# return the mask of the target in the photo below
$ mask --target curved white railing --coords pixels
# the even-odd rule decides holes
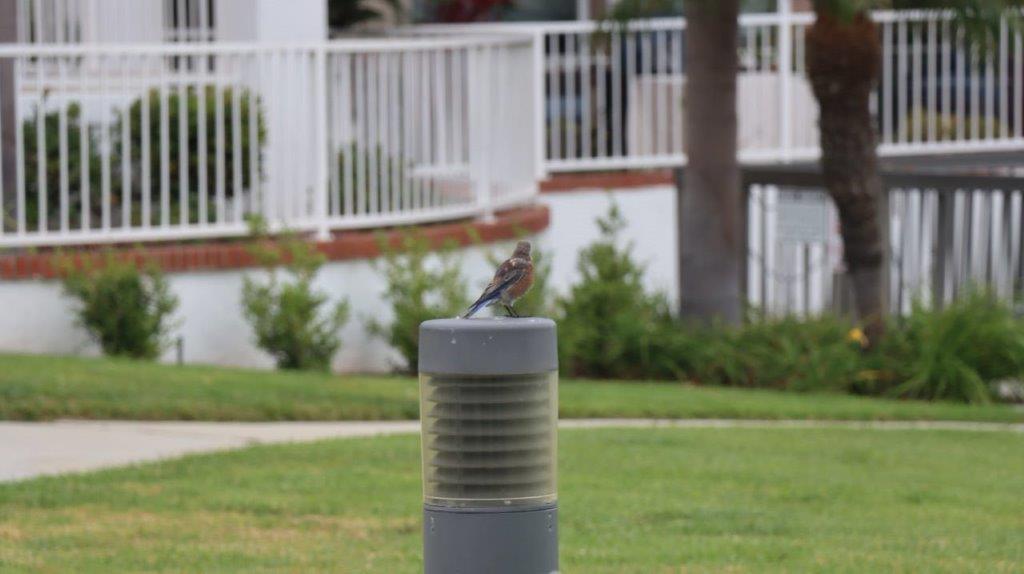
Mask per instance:
[[[530,200],[536,192],[534,56],[531,38],[507,35],[343,40],[310,44],[169,44],[9,45],[0,47],[0,133],[4,138],[4,161],[0,170],[0,247],[234,236],[247,233],[247,219],[258,215],[274,229],[313,231],[323,238],[336,229],[387,226],[490,215],[497,209]]]

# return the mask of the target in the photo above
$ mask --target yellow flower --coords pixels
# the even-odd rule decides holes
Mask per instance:
[[[878,380],[880,377],[880,371],[871,369],[866,369],[856,373],[855,378],[860,381],[867,382],[872,382]]]
[[[858,343],[862,347],[866,347],[868,344],[868,340],[866,336],[863,331],[859,328],[855,327],[848,332],[847,338],[849,341]]]

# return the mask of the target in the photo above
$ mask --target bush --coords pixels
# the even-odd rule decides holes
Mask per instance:
[[[917,304],[902,325],[892,329],[882,343],[883,368],[889,375],[880,391],[899,397],[935,400],[939,399],[975,403],[986,403],[995,398],[994,383],[999,380],[1019,377],[1024,371],[1024,323],[1015,317],[1011,306],[981,291],[975,291],[943,310],[927,310]]]
[[[128,106],[130,147],[129,172],[131,198],[124,197],[122,172],[124,111],[108,128],[110,151],[109,155],[111,219],[115,227],[121,223],[121,207],[126,200],[131,200],[130,220],[134,226],[142,223],[141,207],[143,192],[142,147],[143,98],[148,98],[149,107],[148,124],[149,166],[148,181],[152,203],[151,214],[152,222],[159,222],[163,218],[161,196],[161,100],[159,90],[154,89]],[[199,223],[199,91],[193,86],[186,90],[183,106],[177,90],[168,90],[167,107],[168,122],[167,143],[169,165],[168,220],[175,224],[181,221],[180,118],[183,109],[187,114],[188,136],[188,220]],[[83,206],[83,182],[89,182],[89,216],[93,225],[98,225],[102,216],[102,126],[86,126],[88,153],[86,179],[82,178],[82,120],[80,103],[70,103],[65,109],[67,127],[67,171],[69,195],[68,216],[73,228],[80,224]],[[61,165],[60,145],[61,109],[43,114],[44,139],[43,164],[47,186],[45,219],[47,228],[56,230],[60,224],[60,187]],[[31,230],[40,227],[39,211],[41,182],[39,176],[38,113],[23,121],[23,142],[25,173],[26,223]],[[203,90],[205,108],[206,182],[209,222],[215,218],[215,201],[218,178],[217,117],[216,88],[207,85]],[[234,88],[228,87],[221,90],[224,140],[223,165],[224,197],[228,200],[242,200],[235,197],[234,110]],[[252,190],[250,107],[259,104],[247,89],[239,89],[240,186],[244,190]],[[261,152],[266,137],[262,112],[256,109],[257,153]]]
[[[413,196],[404,192],[412,189],[414,182],[404,161],[398,156],[389,155],[380,145],[375,146],[372,151],[353,143],[342,148],[337,152],[336,169],[338,201],[337,210],[341,215],[382,212],[412,208]],[[352,205],[347,205],[345,199],[345,189],[351,189],[353,194]],[[366,189],[367,193],[359,193],[360,189]]]
[[[1011,306],[986,293],[976,291],[942,310],[929,310],[918,304],[907,318],[892,320],[886,338],[868,350],[860,328],[836,316],[769,318],[753,315],[744,326],[688,326],[674,321],[663,296],[643,293],[643,268],[632,260],[629,247],[620,247],[618,237],[624,223],[613,205],[608,214],[598,221],[602,237],[580,253],[579,268],[582,279],[560,303],[560,363],[567,375],[619,378],[675,379],[705,384],[798,391],[822,391],[978,403],[997,399],[996,383],[1024,375],[1024,322],[1015,316]]]
[[[47,185],[46,208],[43,218],[47,229],[59,229],[61,212],[60,114],[59,110],[43,114],[43,124],[45,144],[43,150],[44,177]],[[71,103],[64,108],[67,128],[67,159],[68,197],[67,214],[70,225],[75,226],[81,222],[84,194],[82,171],[82,127],[81,108],[78,103]],[[24,162],[26,225],[30,230],[41,228],[39,207],[41,182],[38,169],[40,158],[38,142],[39,130],[38,114],[34,113],[22,122]],[[90,187],[90,219],[98,221],[101,214],[101,158],[98,141],[94,141],[94,129],[86,126],[86,138],[90,141],[86,173]],[[16,221],[15,202],[7,200],[5,208],[10,210],[9,220]]]
[[[885,339],[875,348],[864,350],[859,329],[840,318],[828,316],[807,319],[789,318],[755,321],[734,329],[718,328],[699,332],[701,344],[686,361],[686,378],[699,383],[803,391],[829,391],[919,399],[982,403],[996,399],[995,382],[1020,377],[1024,370],[1024,324],[1014,316],[1010,306],[982,293],[973,293],[943,310],[929,310],[919,305],[904,319],[892,320]]]
[[[328,307],[328,295],[313,289],[312,284],[325,259],[309,243],[298,237],[287,235],[275,243],[263,239],[250,250],[258,261],[267,268],[267,282],[258,282],[249,277],[244,278],[242,298],[243,312],[253,329],[259,347],[274,357],[277,367],[283,369],[330,370],[331,361],[341,344],[338,332],[348,320],[349,307],[346,299]],[[291,277],[290,281],[282,280],[279,270],[282,266]],[[253,227],[258,238],[263,236],[262,226],[257,222]]]
[[[408,234],[402,238],[400,248],[396,250],[382,241],[383,256],[381,263],[387,284],[384,299],[392,307],[392,319],[389,324],[372,319],[367,323],[370,332],[384,339],[402,355],[404,363],[399,370],[412,373],[418,371],[418,346],[419,324],[425,320],[457,316],[465,309],[469,302],[459,264],[450,248],[445,248],[432,255],[429,242],[420,235]]]
[[[602,237],[581,252],[578,264],[581,280],[559,304],[560,364],[566,375],[617,378],[676,379],[703,384],[799,391],[822,391],[976,403],[997,399],[996,382],[1020,378],[1024,371],[1024,322],[1016,317],[1010,305],[977,291],[941,310],[929,310],[917,304],[907,318],[892,321],[886,338],[868,350],[862,333],[855,325],[837,316],[768,318],[753,315],[739,327],[681,325],[673,319],[663,296],[643,292],[643,268],[632,260],[629,246],[621,247],[618,236],[624,224],[614,204],[606,216],[598,220]]]
[[[166,280],[156,268],[151,265],[141,272],[133,262],[121,261],[108,252],[103,265],[76,267],[67,260],[62,263],[64,294],[77,300],[79,305],[75,312],[79,322],[99,344],[105,355],[150,359],[157,358],[165,346],[171,326],[169,319],[178,305],[178,300],[170,291]]]
[[[223,178],[224,196],[226,200],[242,201],[236,195],[236,168],[239,173],[237,188],[250,191],[253,185],[252,146],[255,137],[257,154],[261,154],[266,135],[263,118],[257,99],[246,89],[227,87],[203,86],[202,91],[190,85],[185,91],[184,103],[178,89],[167,90],[167,156],[170,167],[168,188],[171,210],[168,215],[171,222],[181,222],[180,187],[184,170],[180,170],[180,115],[186,112],[187,136],[189,222],[199,222],[199,165],[205,160],[205,179],[208,205],[207,220],[214,221],[216,211],[214,207],[219,178]],[[162,150],[161,124],[162,102],[160,90],[152,88],[147,94],[133,102],[128,109],[133,194],[141,198],[142,181],[143,101],[148,98],[149,172],[149,188],[153,198],[153,218],[160,220],[160,209]],[[122,156],[122,116],[111,128],[116,156]],[[205,115],[205,153],[202,159],[199,154],[200,94]],[[236,89],[239,106],[239,133],[237,137],[241,149],[236,167],[234,102]],[[218,104],[222,115],[223,151],[217,148]],[[250,109],[256,105],[256,134],[251,133]],[[221,174],[216,167],[222,154],[224,168]],[[263,173],[255,173],[258,179]]]
[[[687,375],[696,382],[733,386],[801,391],[852,391],[866,375],[866,362],[858,337],[851,337],[852,325],[838,317],[824,316],[806,319],[791,317],[777,319],[753,318],[751,322],[740,327],[717,327],[702,331],[693,331],[690,336],[699,337],[696,357],[690,361],[692,369]]]
[[[620,246],[619,236],[625,224],[617,208],[613,203],[606,216],[597,219],[601,237],[580,252],[577,267],[582,280],[572,287],[568,295],[558,301],[560,362],[564,373],[575,376],[622,378],[664,378],[679,373],[685,356],[680,350],[689,348],[689,342],[674,336],[677,329],[663,294],[647,294],[642,287],[643,267],[633,260],[631,246]]]

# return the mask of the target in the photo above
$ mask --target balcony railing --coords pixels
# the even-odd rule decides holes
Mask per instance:
[[[469,37],[335,41],[311,45],[165,44],[50,46],[16,45],[0,46],[0,131],[6,143],[0,185],[0,247],[215,237],[246,234],[248,218],[259,216],[273,229],[312,231],[322,237],[337,229],[384,226],[488,215],[496,209],[530,199],[536,192],[534,83],[531,39],[505,35],[495,38]]]
[[[685,19],[638,20],[625,26],[594,22],[554,22],[415,27],[420,34],[501,33],[531,34],[543,74],[544,166],[549,171],[666,167],[684,164]],[[1021,30],[1005,18],[990,51],[972,53],[952,24],[953,14],[936,11],[875,11],[882,49],[881,78],[872,100],[882,155],[892,155],[1024,148],[1024,56]],[[813,13],[747,14],[740,16],[738,49],[740,66],[737,89],[738,133],[741,161],[752,163],[813,159],[818,155],[817,106],[805,73],[806,30],[813,22]]]

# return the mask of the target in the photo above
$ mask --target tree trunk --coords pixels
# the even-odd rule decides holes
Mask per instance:
[[[0,181],[0,219],[5,219],[15,196],[16,180],[16,109],[14,63],[14,58],[0,58],[0,170],[2,174]],[[0,0],[0,44],[17,42],[17,10],[18,0]],[[4,227],[10,222],[3,221]]]
[[[808,76],[820,108],[821,167],[825,184],[838,210],[845,266],[853,288],[855,307],[870,344],[875,344],[884,333],[885,304],[883,231],[879,207],[884,205],[883,189],[879,173],[874,122],[869,109],[869,97],[875,87],[879,73],[880,51],[876,28],[864,12],[847,21],[841,21],[826,10],[827,2],[816,3],[817,19],[806,34]]]
[[[686,0],[685,7],[687,24],[685,51],[685,145],[688,158],[684,183],[678,189],[678,218],[680,311],[681,318],[709,322],[738,323],[741,319],[740,280],[744,267],[746,248],[743,244],[741,199],[737,153],[736,76],[738,68],[738,0]]]

